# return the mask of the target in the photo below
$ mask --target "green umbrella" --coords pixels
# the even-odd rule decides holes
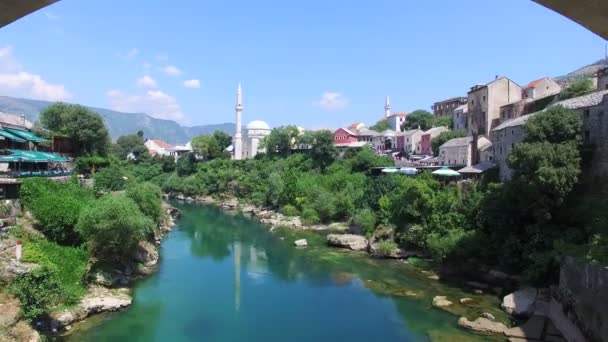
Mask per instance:
[[[461,174],[447,167],[443,167],[431,173],[434,175],[446,177],[457,177]]]

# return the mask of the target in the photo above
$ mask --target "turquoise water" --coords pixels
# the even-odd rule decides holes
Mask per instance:
[[[250,219],[236,214],[227,214],[215,208],[195,205],[178,205],[184,214],[173,231],[163,242],[159,270],[155,275],[138,283],[134,290],[134,303],[128,311],[94,318],[74,329],[67,339],[73,341],[366,341],[458,341],[479,339],[455,327],[457,316],[430,307],[432,296],[439,294],[454,297],[472,295],[428,279],[426,275],[403,262],[374,260],[360,254],[327,248],[323,236],[311,233],[280,230],[274,233]],[[306,237],[310,245],[307,249],[294,249],[292,241],[300,237]],[[479,297],[479,301],[491,306],[495,304],[491,297]]]

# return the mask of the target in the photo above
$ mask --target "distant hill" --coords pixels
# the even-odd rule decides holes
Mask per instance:
[[[594,63],[587,65],[565,75],[559,76],[554,79],[563,86],[571,83],[577,80],[588,77],[592,77],[596,72],[603,68],[608,67],[608,60],[604,59],[600,59]]]
[[[144,113],[124,113],[102,108],[88,107],[99,114],[103,117],[109,129],[110,134],[113,140],[122,135],[130,134],[143,130],[145,137],[163,140],[173,144],[181,144],[186,142],[199,135],[211,133],[218,129],[231,135],[235,130],[235,123],[227,123],[208,125],[203,125],[190,127],[182,126],[174,121],[154,118]],[[14,114],[25,115],[28,120],[35,122],[38,118],[40,112],[53,102],[0,96],[0,112],[4,112]]]

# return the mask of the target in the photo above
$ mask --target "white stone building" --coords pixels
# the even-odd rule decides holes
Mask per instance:
[[[473,158],[473,137],[469,137],[455,138],[448,141],[439,147],[439,155],[438,157],[440,165],[455,166],[468,166],[472,165]],[[480,160],[484,162],[483,158],[489,159],[492,143],[484,137],[479,137],[477,141],[477,148],[480,155]]]

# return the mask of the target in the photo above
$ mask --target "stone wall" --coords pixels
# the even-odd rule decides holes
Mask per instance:
[[[565,257],[562,261],[560,272],[560,279],[559,288],[557,292],[557,298],[561,303],[564,311],[570,320],[574,321],[577,325],[589,339],[591,341],[608,341],[608,267],[597,265],[586,264],[577,261],[571,257]]]
[[[583,134],[584,142],[593,147],[593,153],[591,163],[591,174],[598,176],[608,176],[608,96],[605,96],[601,103],[597,106],[589,107],[578,110],[582,115],[583,119]]]

